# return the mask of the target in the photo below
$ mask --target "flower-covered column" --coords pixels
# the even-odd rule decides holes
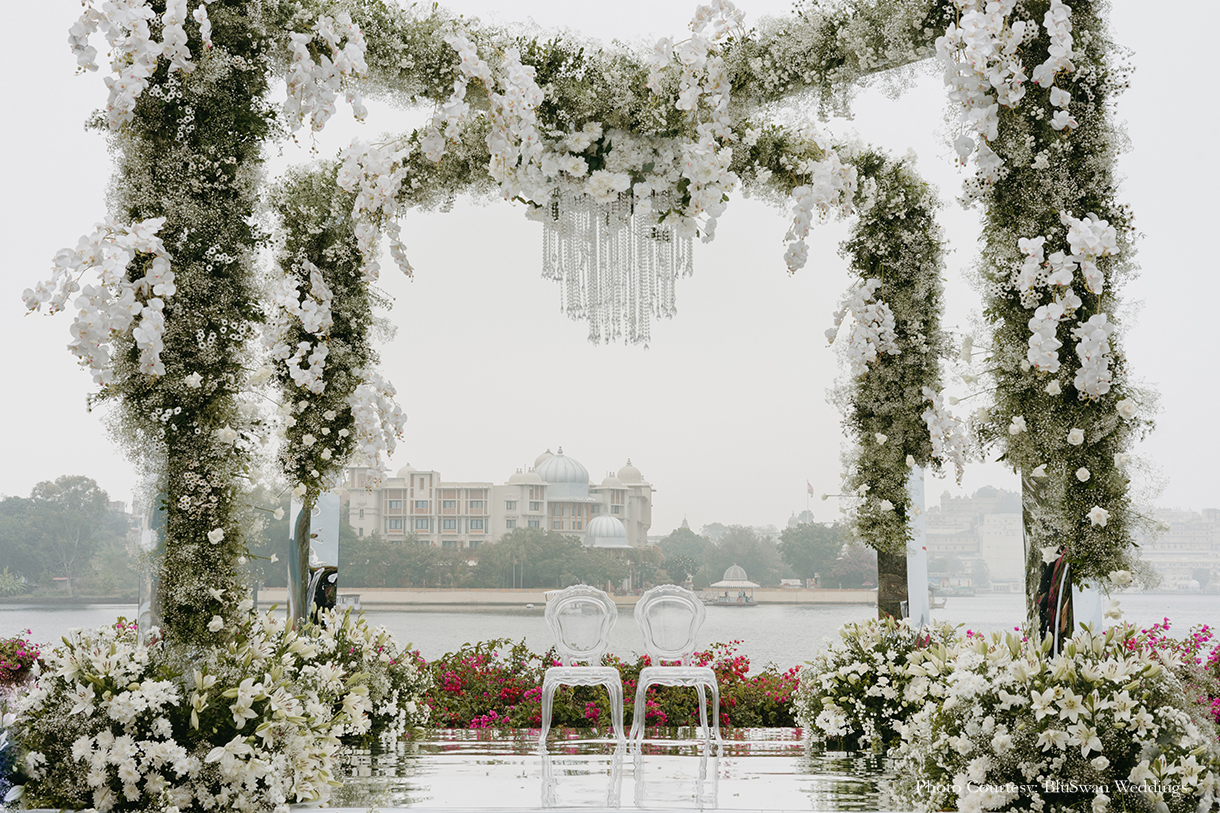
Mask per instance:
[[[87,10],[74,30],[101,27],[111,42],[116,77],[106,111],[94,124],[107,129],[120,156],[112,209],[118,223],[160,221],[157,236],[170,260],[173,281],[158,287],[160,317],[115,337],[115,350],[99,400],[115,402],[121,440],[151,471],[165,493],[164,555],[159,563],[159,606],[166,633],[185,643],[210,641],[209,618],[232,616],[241,584],[237,558],[245,551],[242,502],[236,483],[248,466],[253,420],[238,398],[246,383],[247,346],[255,313],[251,266],[258,234],[253,226],[263,140],[268,133],[266,41],[246,15],[245,3],[214,2],[190,19],[183,0],[176,1],[159,14],[141,3]],[[140,351],[149,345],[159,352],[158,364],[146,364]],[[134,279],[144,264],[138,253],[125,274]],[[75,41],[82,60],[94,49]]]
[[[1127,570],[1137,516],[1132,508],[1126,465],[1131,444],[1152,425],[1141,413],[1147,398],[1130,384],[1121,342],[1118,289],[1131,274],[1132,215],[1117,199],[1113,160],[1122,138],[1113,121],[1112,100],[1126,86],[1126,69],[1111,42],[1097,2],[1053,0],[1016,7],[1012,2],[981,6],[969,1],[959,29],[952,27],[937,49],[952,68],[948,78],[975,139],[964,133],[956,142],[963,157],[975,154],[979,173],[967,184],[966,198],[983,202],[985,246],[979,275],[991,337],[982,374],[995,381],[994,405],[975,416],[978,431],[1022,477],[1027,560],[1026,589],[1029,617],[1045,631],[1070,629],[1070,591],[1059,588],[1065,572],[1070,583],[1101,582],[1110,571]],[[963,350],[967,360],[977,354],[969,344]],[[980,85],[971,77],[990,76]]]

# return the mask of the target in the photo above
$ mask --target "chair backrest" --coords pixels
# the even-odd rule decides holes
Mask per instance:
[[[571,665],[578,661],[588,661],[597,666],[609,645],[609,632],[617,621],[618,611],[616,605],[605,591],[586,585],[574,585],[561,591],[548,601],[545,612],[545,619],[555,637],[557,650],[564,665]]]
[[[670,584],[654,587],[643,594],[635,606],[635,619],[644,637],[646,650],[656,666],[661,660],[678,661],[683,665],[689,665],[695,649],[695,638],[705,618],[705,606],[693,592],[677,585]]]

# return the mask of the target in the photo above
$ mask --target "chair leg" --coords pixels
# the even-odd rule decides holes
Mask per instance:
[[[648,684],[641,681],[637,686],[632,726],[630,734],[631,746],[638,749],[643,739],[646,712],[646,689]]]
[[[547,735],[550,727],[552,715],[554,694],[558,684],[548,682],[544,679],[541,715],[541,725],[539,741],[539,748],[545,752]]]
[[[707,706],[704,684],[698,682],[695,687],[697,692],[699,706],[700,728],[701,737],[709,741],[711,737],[711,731],[708,725]]]
[[[624,740],[624,704],[621,680],[607,679],[605,683],[609,698],[611,723],[616,742],[621,744]]]
[[[723,743],[720,730],[720,702],[718,685],[715,681],[709,684],[712,695],[713,731],[718,753],[722,751],[723,747]]]

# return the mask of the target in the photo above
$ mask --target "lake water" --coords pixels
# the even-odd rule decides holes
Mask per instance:
[[[864,605],[811,606],[774,604],[743,608],[708,607],[706,620],[699,637],[701,645],[740,640],[739,649],[758,667],[771,661],[784,669],[810,659],[843,624],[869,617],[876,611]],[[456,608],[449,606],[365,611],[370,623],[384,625],[403,642],[409,641],[430,661],[460,647],[463,643],[500,638],[525,641],[535,651],[544,652],[554,641],[543,619],[543,608],[479,607]],[[0,639],[29,629],[34,642],[57,643],[70,628],[111,623],[118,616],[135,617],[135,605],[71,605],[63,606],[0,604]],[[1171,631],[1180,636],[1196,624],[1220,624],[1220,598],[1215,595],[1130,593],[1119,596],[1127,620],[1145,627],[1168,616],[1173,623]],[[996,594],[971,597],[949,597],[945,608],[933,612],[934,618],[981,631],[1008,630],[1022,622],[1024,601],[1020,594]],[[623,608],[612,632],[611,651],[625,658],[643,651],[643,642],[630,608]]]

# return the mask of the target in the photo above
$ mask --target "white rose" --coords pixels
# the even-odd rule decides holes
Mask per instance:
[[[1083,444],[1085,437],[1083,430],[1076,428],[1072,428],[1068,434],[1067,439],[1068,443],[1078,446]]]
[[[1136,405],[1134,401],[1128,398],[1120,400],[1116,404],[1116,408],[1119,415],[1125,419],[1130,419],[1136,416]]]
[[[225,538],[225,534],[222,528],[216,528],[206,534],[208,539],[212,544],[217,544]]]
[[[1076,478],[1082,483],[1086,482],[1091,478],[1091,474],[1087,468],[1081,466],[1075,473]]]
[[[224,619],[218,615],[214,615],[206,628],[211,632],[217,632],[224,628]]]

